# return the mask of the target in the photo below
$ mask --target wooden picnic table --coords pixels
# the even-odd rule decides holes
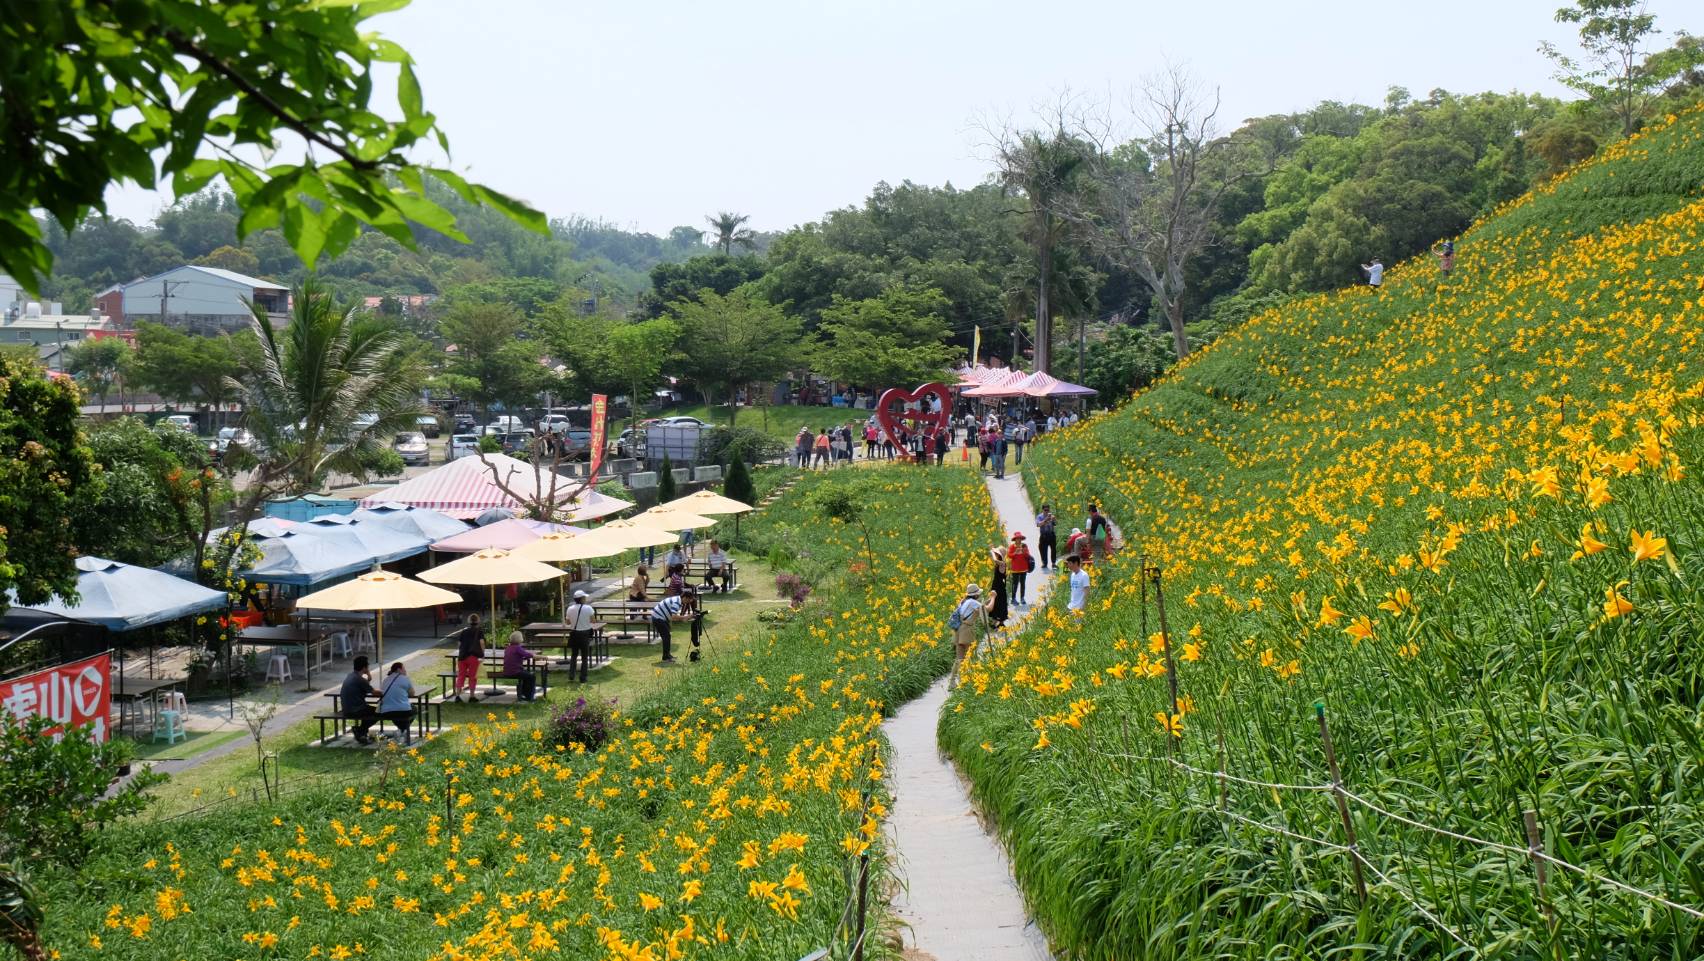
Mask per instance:
[[[316,639],[311,631],[300,627],[280,625],[249,628],[243,630],[240,637],[232,642],[232,647],[249,647],[253,648],[287,646],[298,648],[302,656],[305,674],[309,675],[330,660],[325,649],[329,643],[323,638]]]
[[[143,709],[146,706],[150,730],[156,716],[157,700],[154,696],[160,691],[172,689],[184,683],[184,678],[157,678],[122,675],[111,684],[111,698],[119,703],[119,721],[117,728],[121,733],[128,724],[134,737],[137,725],[142,721]]]
[[[501,648],[488,648],[486,653],[481,659],[481,666],[492,686],[483,692],[489,695],[500,695],[506,692],[496,684],[498,679],[513,676],[504,674],[504,656]],[[527,658],[524,668],[538,673],[537,697],[546,700],[549,690],[550,661],[542,658]],[[449,689],[455,680],[459,659],[454,652],[444,655],[451,665],[451,671],[438,674],[440,683],[439,692],[441,697],[449,697]]]
[[[553,621],[532,622],[521,627],[529,647],[537,646],[542,648],[559,649],[564,653],[558,662],[568,662],[570,649],[569,640],[570,630],[564,623]],[[592,627],[591,652],[594,658],[600,661],[608,661],[609,655],[607,634],[604,622],[594,621]]]

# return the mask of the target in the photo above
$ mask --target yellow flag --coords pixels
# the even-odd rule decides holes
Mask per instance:
[[[979,362],[980,340],[980,326],[978,325],[974,328],[973,343],[972,366],[976,366]]]

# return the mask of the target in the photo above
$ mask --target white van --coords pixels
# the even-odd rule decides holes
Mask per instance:
[[[484,428],[485,435],[499,435],[517,432],[526,428],[520,417],[510,416],[500,416],[493,419],[491,423]]]
[[[454,460],[464,456],[472,456],[478,454],[480,437],[473,434],[455,434],[450,437],[447,459]]]

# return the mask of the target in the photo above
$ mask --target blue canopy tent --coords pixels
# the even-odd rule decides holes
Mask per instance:
[[[353,520],[375,523],[394,531],[424,538],[429,544],[468,530],[468,525],[464,522],[434,510],[395,503],[385,503],[369,508],[361,508],[348,515]]]
[[[253,543],[261,552],[261,558],[243,576],[252,583],[307,587],[360,573],[370,568],[373,562],[372,554],[351,549],[349,544],[334,541],[305,530],[294,529],[281,535],[259,539]]]
[[[429,542],[421,536],[408,534],[371,521],[353,519],[346,515],[324,516],[297,526],[295,532],[316,536],[346,548],[351,554],[365,552],[369,563],[388,564],[426,552]]]

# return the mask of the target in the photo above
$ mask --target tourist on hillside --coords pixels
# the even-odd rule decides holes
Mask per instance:
[[[1433,253],[1439,258],[1439,268],[1441,276],[1447,280],[1453,269],[1455,258],[1454,240],[1445,238],[1438,246],[1434,248]]]
[[[1055,431],[1059,428],[1060,424],[1058,417],[1054,414],[1050,413],[1045,423],[1045,428],[1048,433]]]
[[[836,467],[846,458],[849,452],[849,446],[848,441],[843,432],[843,427],[836,425],[830,433],[831,464]]]
[[[1025,542],[1027,537],[1021,532],[1014,532],[1006,554],[1007,567],[1009,575],[1011,600],[1014,605],[1020,607],[1027,607],[1027,594],[1026,587],[1027,575],[1033,567],[1033,558]]]
[[[353,720],[352,732],[356,743],[364,746],[372,743],[368,732],[377,718],[377,712],[367,701],[368,697],[377,696],[378,692],[371,685],[368,672],[369,660],[365,655],[358,655],[353,660],[351,670],[342,682],[340,696],[341,716]]]
[[[958,604],[949,620],[949,626],[953,631],[955,654],[954,664],[949,679],[949,690],[957,687],[961,666],[965,659],[988,627],[987,609],[981,598],[981,588],[975,583],[967,585],[964,597]]]
[[[991,444],[992,460],[995,479],[1004,479],[1006,460],[1008,452],[1008,442],[1006,434],[1003,430],[997,428],[992,432]]]
[[[866,423],[863,431],[865,444],[864,454],[867,460],[876,458],[876,450],[879,434],[874,419]]]
[[[627,596],[628,601],[646,601],[649,582],[649,567],[643,563],[636,567],[636,572],[629,585]]]
[[[667,567],[664,591],[664,596],[681,596],[685,590],[684,564],[672,564]]]
[[[1067,558],[1074,556],[1080,559],[1084,558],[1092,549],[1088,541],[1088,536],[1079,528],[1074,527],[1065,542],[1063,549],[1064,553]]]
[[[682,595],[672,595],[664,598],[652,608],[650,616],[651,627],[661,640],[662,650],[662,663],[675,663],[671,647],[672,637],[672,622],[691,620],[693,615],[687,611]]]
[[[452,689],[453,698],[460,704],[462,684],[465,680],[469,702],[477,702],[478,675],[485,651],[486,633],[479,614],[469,614],[467,623],[459,636],[456,663],[456,673]]]
[[[996,628],[1003,627],[1008,619],[1008,571],[1005,551],[1003,547],[995,546],[990,549],[992,564],[990,583],[989,621]]]
[[[1067,585],[1069,589],[1068,610],[1077,615],[1081,615],[1086,606],[1090,585],[1090,577],[1084,568],[1082,558],[1074,554],[1068,554],[1065,559],[1068,573]]]
[[[1382,278],[1384,270],[1380,257],[1374,257],[1370,264],[1361,264],[1361,269],[1367,278],[1368,286],[1376,289],[1382,287]]]
[[[1010,441],[1014,454],[1014,466],[1022,465],[1024,447],[1028,440],[1025,425],[1021,422],[1014,424],[1010,434]]]
[[[1109,520],[1101,511],[1097,503],[1090,501],[1087,519],[1090,552],[1087,559],[1092,560],[1094,551],[1098,550],[1103,557],[1110,551],[1111,528]]]
[[[813,468],[828,469],[832,440],[828,429],[825,425],[816,436],[814,443],[814,457],[812,463]]]
[[[503,653],[503,667],[500,677],[515,679],[517,683],[517,700],[528,702],[534,701],[537,682],[537,678],[528,664],[540,656],[524,647],[524,635],[518,630],[511,633]]]
[[[1036,516],[1038,531],[1038,546],[1040,570],[1053,571],[1057,564],[1056,518],[1049,504],[1043,504],[1040,511]]]
[[[415,690],[402,662],[398,661],[392,664],[379,693],[380,701],[378,708],[379,717],[394,724],[404,745],[410,745],[412,741],[411,728],[414,717],[414,710],[412,700]]]
[[[794,451],[797,467],[801,469],[809,467],[814,444],[814,440],[808,427],[801,427],[795,439]]]
[[[568,633],[569,666],[568,671],[569,679],[573,680],[577,669],[579,682],[586,683],[588,678],[591,644],[594,628],[595,612],[587,602],[588,596],[584,590],[575,590],[573,597],[574,602],[565,609],[563,621]]]
[[[704,583],[705,587],[721,593],[727,593],[731,588],[730,559],[717,540],[712,539],[709,544],[709,551],[706,558],[706,571]],[[715,583],[718,578],[722,582],[718,588]]]

